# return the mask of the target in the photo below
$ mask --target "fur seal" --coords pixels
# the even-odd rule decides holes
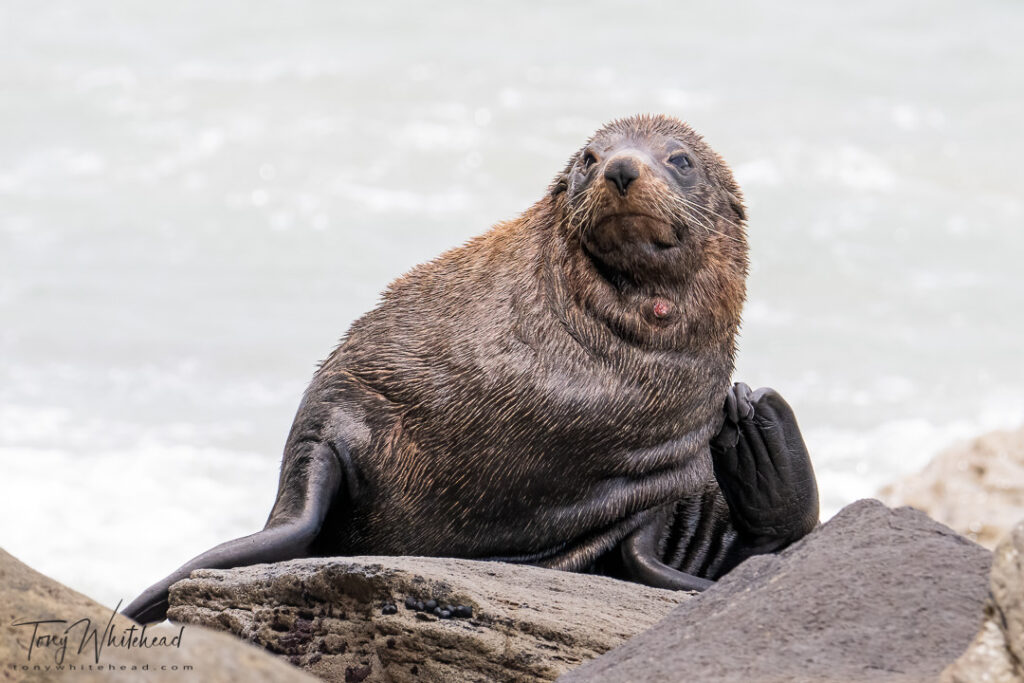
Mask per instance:
[[[542,199],[521,215],[407,273],[389,286],[376,308],[357,320],[316,373],[299,406],[284,452],[276,501],[263,531],[222,544],[193,559],[139,596],[123,613],[143,623],[165,618],[169,586],[197,568],[223,568],[309,556],[373,554],[446,556],[528,563],[571,571],[597,572],[667,588],[702,590],[749,555],[776,551],[809,532],[818,522],[818,496],[813,470],[793,412],[775,391],[730,384],[748,262],[741,193],[724,161],[689,126],[672,117],[643,115],[614,121],[599,130],[569,161]]]

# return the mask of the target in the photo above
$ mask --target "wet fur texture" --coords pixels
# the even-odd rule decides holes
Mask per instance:
[[[668,117],[641,116],[612,122],[576,153],[541,200],[521,215],[409,272],[389,286],[379,306],[355,322],[338,348],[323,363],[305,394],[286,447],[278,497],[267,527],[293,516],[305,504],[303,483],[314,446],[326,442],[345,461],[346,485],[335,499],[312,551],[316,554],[400,554],[512,559],[572,570],[585,569],[660,509],[686,498],[700,498],[713,478],[708,443],[722,425],[722,407],[733,369],[735,342],[745,291],[747,252],[741,194],[727,166],[688,126]],[[597,143],[665,138],[681,141],[699,171],[686,193],[666,178],[650,174],[635,181],[627,201],[580,173],[583,155]],[[669,256],[645,243],[601,258],[616,229],[633,229],[656,240],[678,239]],[[622,207],[644,212],[602,231]],[[663,320],[650,312],[652,301],[666,301],[672,313]]]

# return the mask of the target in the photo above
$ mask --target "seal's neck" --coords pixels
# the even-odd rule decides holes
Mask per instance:
[[[745,252],[733,257],[701,243],[681,260],[680,272],[671,278],[643,278],[609,269],[593,258],[568,231],[550,229],[551,225],[561,226],[562,222],[556,219],[542,221],[549,227],[541,253],[550,304],[577,339],[585,339],[599,351],[606,345],[623,343],[651,350],[725,354],[732,359],[745,291]],[[548,206],[542,209],[557,217],[557,206]]]

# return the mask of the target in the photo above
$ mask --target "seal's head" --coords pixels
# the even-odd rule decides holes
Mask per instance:
[[[688,263],[704,243],[716,237],[742,243],[744,214],[740,192],[726,164],[687,124],[667,116],[637,116],[614,121],[599,130],[573,158],[554,186],[554,192],[564,192],[568,227],[590,256],[613,275],[640,280],[650,278],[669,280],[686,276]]]
[[[616,291],[615,297],[600,297],[605,314],[620,317],[623,301],[649,323],[661,325],[687,317],[692,324],[710,322],[723,332],[734,332],[738,325],[747,265],[747,247],[744,227],[745,215],[740,191],[726,163],[688,125],[672,117],[643,115],[614,121],[599,130],[572,158],[552,186],[552,195],[561,211],[563,238],[581,254],[598,280]]]

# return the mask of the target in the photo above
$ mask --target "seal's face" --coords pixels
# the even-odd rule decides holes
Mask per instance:
[[[565,192],[566,222],[570,239],[577,239],[598,268],[611,279],[624,279],[639,284],[647,282],[667,284],[683,280],[692,271],[709,241],[724,239],[743,242],[743,211],[738,189],[722,160],[687,125],[668,117],[638,117],[617,121],[597,132],[593,138],[575,155],[554,189]]]

